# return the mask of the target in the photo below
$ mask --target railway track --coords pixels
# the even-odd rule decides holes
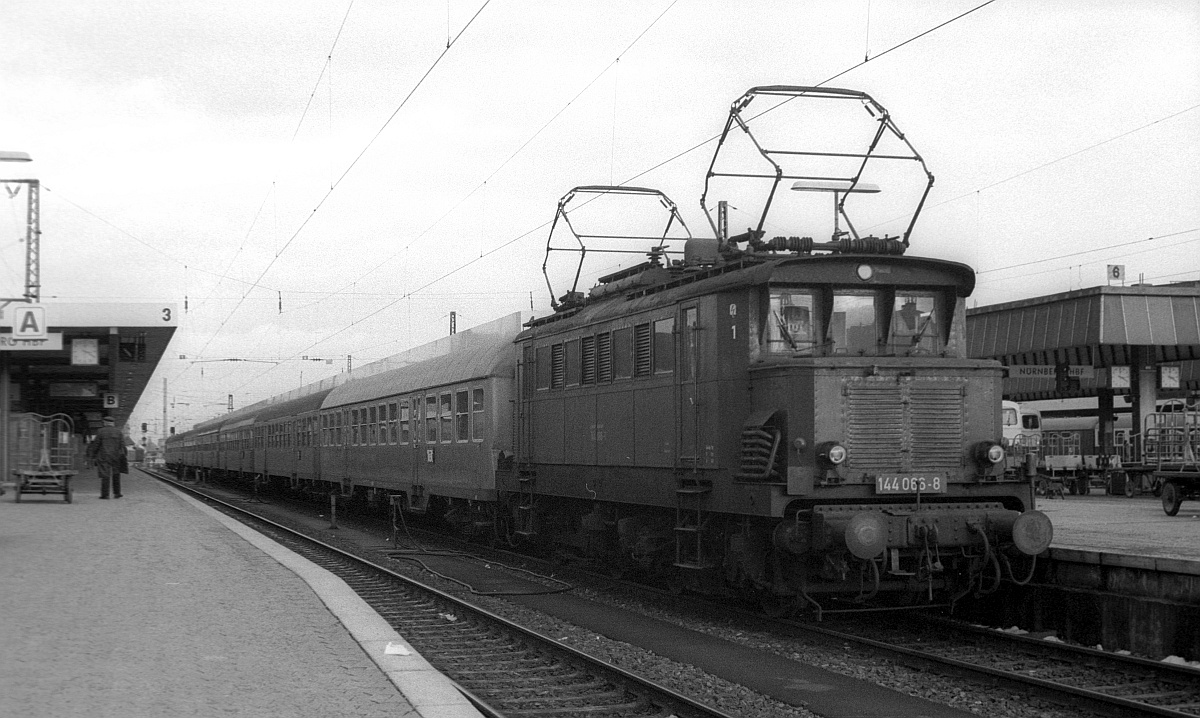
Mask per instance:
[[[164,475],[151,474],[214,506],[341,578],[435,667],[450,678],[484,715],[499,718],[574,716],[585,715],[597,718],[734,718],[727,714],[700,703],[656,683],[561,644],[552,639],[418,581],[255,514],[251,509],[195,490]]]
[[[1200,671],[1187,667],[997,631],[944,619],[923,617],[882,626],[878,621],[868,627],[861,623],[840,623],[820,629],[841,640],[850,640],[891,653],[1024,688],[1065,703],[1084,704],[1091,709],[1114,715],[1147,715],[1180,718],[1200,716]]]
[[[900,662],[990,685],[1002,684],[1020,693],[1036,695],[1057,703],[1106,715],[1149,715],[1193,718],[1200,715],[1200,670],[1160,662],[1010,634],[947,620],[923,617],[919,620],[861,621],[839,619],[819,625],[794,620],[774,619],[688,596],[685,602],[668,591],[658,591],[639,584],[619,583],[647,606],[676,606],[679,613],[696,614],[698,606],[713,615],[727,618],[735,614],[749,628],[811,644],[816,636],[829,643],[856,645],[870,652],[889,654]],[[448,650],[443,659],[448,667],[437,666],[453,678],[455,664],[484,682],[492,676],[487,669],[480,669],[477,660],[482,633],[465,634],[476,637],[465,648]],[[410,625],[393,623],[405,637],[431,631],[431,643],[440,643],[436,632],[450,628],[444,616]],[[610,577],[572,568],[569,572],[594,581],[597,592],[614,583]],[[475,547],[490,560],[504,560],[506,552]],[[547,566],[546,570],[563,577],[563,565]],[[433,662],[435,651],[416,646]],[[405,604],[400,612],[408,616],[409,608]],[[521,555],[522,561],[538,561]],[[391,622],[392,617],[377,607]],[[374,598],[363,597],[374,605]]]

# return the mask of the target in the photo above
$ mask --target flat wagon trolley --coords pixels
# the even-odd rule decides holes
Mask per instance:
[[[76,474],[73,422],[67,414],[56,414],[49,416],[27,414],[16,420],[16,448],[14,455],[16,468],[12,471],[16,477],[15,502],[21,502],[23,494],[61,494],[67,504],[72,502],[71,478]]]
[[[1166,407],[1173,410],[1155,412],[1146,416],[1142,432],[1132,436],[1128,448],[1132,460],[1123,462],[1123,467],[1130,479],[1141,485],[1148,480],[1161,494],[1163,509],[1168,516],[1176,516],[1184,499],[1200,499],[1200,411],[1195,405],[1181,404],[1176,406]]]

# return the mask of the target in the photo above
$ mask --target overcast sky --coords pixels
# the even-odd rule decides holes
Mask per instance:
[[[347,354],[359,365],[445,335],[454,310],[460,330],[520,310],[549,311],[549,292],[540,270],[557,201],[574,185],[627,183],[661,189],[676,202],[694,235],[710,233],[698,202],[715,143],[732,101],[756,84],[829,85],[866,91],[887,108],[937,179],[912,237],[911,254],[961,260],[980,272],[972,304],[990,304],[1105,283],[1109,263],[1154,283],[1200,278],[1200,2],[998,0],[921,36],[980,5],[978,1],[699,2],[325,1],[110,2],[7,0],[0,29],[0,149],[28,152],[34,163],[0,165],[0,178],[36,177],[43,183],[41,273],[43,301],[187,302],[179,328],[133,419],[161,423],[162,379],[167,378],[172,423],[182,427],[217,414],[231,392],[238,407],[345,370]],[[0,283],[5,297],[24,292],[24,199],[0,195]],[[772,214],[773,234],[810,234]],[[615,258],[584,273],[592,278],[622,261]],[[730,222],[740,229],[755,218],[735,212]],[[571,281],[552,276],[557,294]]]

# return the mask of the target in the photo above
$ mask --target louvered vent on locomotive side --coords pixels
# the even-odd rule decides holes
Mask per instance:
[[[960,468],[963,458],[964,387],[962,383],[897,383],[894,378],[880,381],[855,381],[846,385],[846,419],[848,460],[850,468],[871,471],[901,471]]]

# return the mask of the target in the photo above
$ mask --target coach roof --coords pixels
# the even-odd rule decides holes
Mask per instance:
[[[322,410],[445,386],[466,381],[496,376],[513,377],[515,350],[513,344],[516,326],[512,330],[493,334],[474,334],[466,332],[446,338],[445,346],[441,347],[444,352],[426,359],[359,379],[353,379],[331,391],[322,404]]]

